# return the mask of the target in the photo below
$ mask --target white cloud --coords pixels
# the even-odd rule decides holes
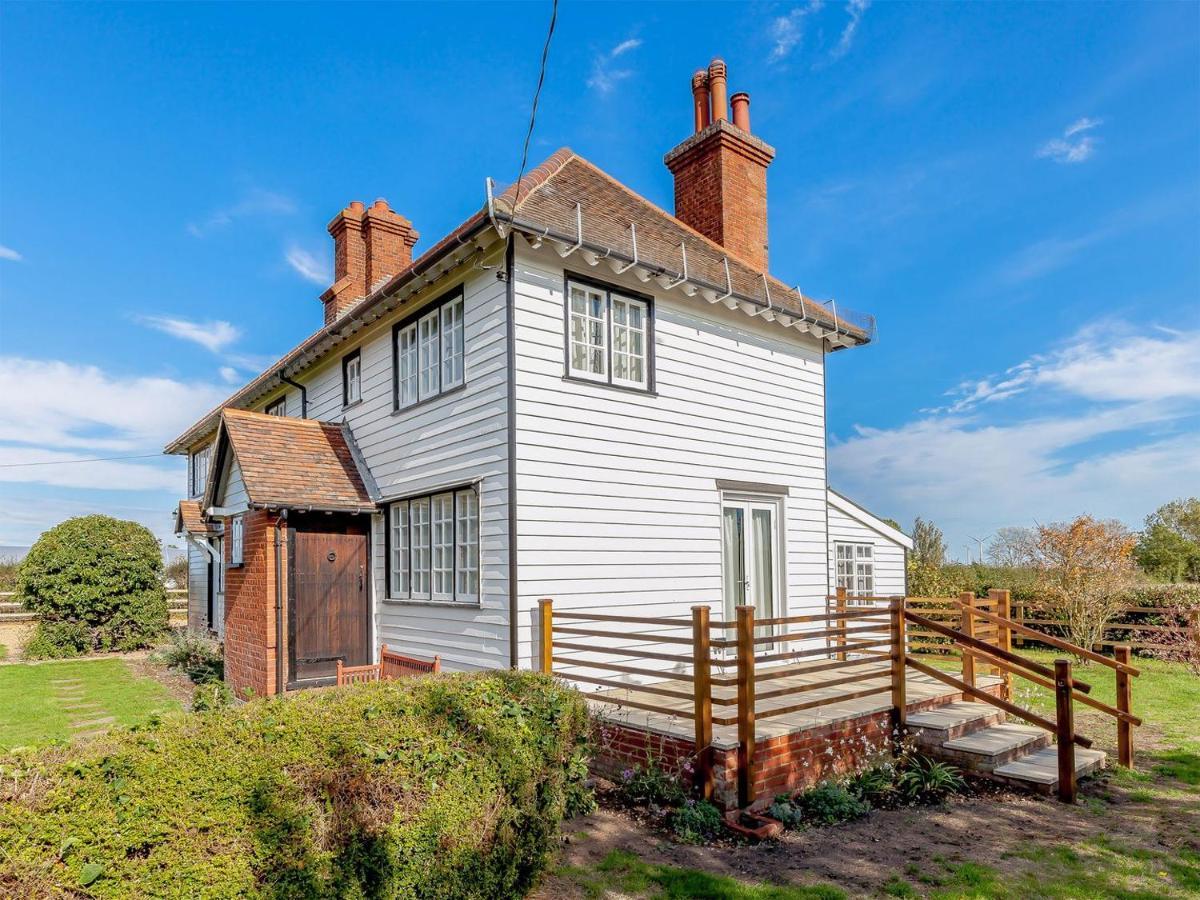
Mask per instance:
[[[203,219],[188,223],[186,230],[195,237],[202,238],[215,231],[228,226],[237,220],[261,215],[287,215],[296,212],[296,204],[291,198],[283,194],[256,188],[252,188],[238,201],[229,206],[217,210]]]
[[[241,331],[229,321],[217,320],[205,322],[197,322],[181,318],[153,315],[138,316],[138,321],[152,328],[177,338],[195,343],[214,353],[219,353],[241,337]]]
[[[1077,164],[1085,161],[1093,155],[1098,141],[1096,136],[1088,133],[1101,125],[1104,120],[1097,118],[1083,117],[1070,124],[1061,135],[1046,142],[1035,152],[1038,158],[1049,158],[1061,164]]]
[[[870,5],[870,0],[850,0],[846,7],[849,19],[842,32],[838,44],[830,54],[831,59],[836,60],[841,58],[849,51],[861,20],[866,10]]]
[[[1200,352],[1200,330],[1142,333],[1123,323],[1105,322],[1089,326],[1046,354],[1031,357],[1001,374],[959,385],[949,406],[925,411],[924,417],[886,430],[858,425],[848,439],[830,442],[831,483],[868,505],[908,520],[918,514],[932,519],[947,531],[954,553],[968,534],[985,534],[1000,526],[1059,520],[1087,512],[1137,525],[1147,512],[1200,481],[1200,372],[1194,362]],[[1059,401],[1066,414],[1034,413],[1035,406],[1013,409],[1020,396],[1032,403]]]
[[[23,258],[21,254],[15,250],[4,245],[0,245],[0,259],[11,261],[21,261]]]
[[[285,252],[285,259],[289,266],[304,278],[312,283],[328,287],[332,280],[332,275],[327,266],[306,250],[293,245]]]
[[[774,62],[781,61],[790,55],[796,47],[802,43],[804,32],[804,22],[807,16],[820,11],[823,5],[823,0],[810,0],[807,4],[795,8],[784,15],[773,19],[769,27],[770,36],[773,44],[769,59]]]
[[[587,81],[587,85],[602,95],[606,95],[612,92],[620,82],[629,78],[634,74],[632,69],[616,67],[615,62],[618,58],[640,47],[643,42],[637,38],[629,38],[619,43],[608,51],[596,54],[593,59],[591,74]]]
[[[231,366],[220,366],[218,372],[223,381],[230,384],[235,384],[241,380],[241,376],[237,369]]]
[[[71,448],[88,448],[94,451],[154,452],[226,397],[226,389],[203,383],[186,383],[162,377],[113,375],[95,366],[77,364],[59,360],[39,360],[8,356],[0,358],[0,441],[55,451]],[[21,480],[42,480],[31,476]]]

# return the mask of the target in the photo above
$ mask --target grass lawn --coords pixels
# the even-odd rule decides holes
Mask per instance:
[[[1200,680],[1181,665],[1134,657],[1142,674],[1133,680],[1133,710],[1146,724],[1134,731],[1135,769],[1116,768],[1116,728],[1109,716],[1076,703],[1076,727],[1110,755],[1110,770],[1083,783],[1080,804],[1068,808],[1052,800],[999,800],[980,797],[954,802],[941,809],[877,812],[855,825],[790,832],[775,845],[684,849],[605,810],[568,849],[549,894],[586,897],[698,897],[754,900],[873,896],[953,900],[971,898],[1108,898],[1122,900],[1200,896]],[[1078,665],[1074,675],[1092,686],[1092,696],[1113,706],[1116,680],[1108,667]],[[1015,701],[1021,706],[1053,715],[1053,693],[1017,678]],[[1020,653],[1049,665],[1058,653],[1021,648]],[[940,667],[955,670],[955,659]]]
[[[71,740],[74,736],[105,728],[133,725],[154,714],[181,709],[180,705],[161,684],[151,679],[135,675],[121,658],[108,657],[101,659],[6,665],[0,667],[0,750]]]

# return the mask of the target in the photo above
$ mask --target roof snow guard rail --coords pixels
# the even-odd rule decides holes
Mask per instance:
[[[576,253],[593,267],[604,259],[617,275],[629,271],[644,283],[653,279],[666,290],[679,287],[689,296],[699,296],[711,303],[716,303],[808,333],[828,342],[832,350],[873,342],[876,336],[876,319],[869,314],[853,311],[834,301],[818,301],[806,296],[797,288],[789,299],[798,310],[782,305],[778,296],[773,297],[767,276],[760,274],[761,286],[752,294],[735,290],[729,271],[729,258],[723,256],[720,283],[711,282],[690,272],[686,244],[681,244],[671,266],[661,265],[649,259],[637,243],[637,232],[632,222],[629,227],[631,248],[614,248],[585,237],[584,220],[587,212],[576,202],[572,211],[576,226],[571,234],[517,215],[495,202],[494,187],[489,184],[489,218],[498,232],[504,227],[521,232],[536,247],[549,241],[563,257]],[[682,263],[681,270],[671,267]]]

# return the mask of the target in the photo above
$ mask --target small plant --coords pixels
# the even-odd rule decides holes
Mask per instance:
[[[832,782],[822,782],[812,789],[790,798],[785,795],[778,796],[768,812],[771,817],[783,822],[786,827],[795,828],[803,824],[835,825],[861,818],[870,812],[870,805],[855,796],[845,786]]]
[[[895,766],[889,762],[866,769],[850,780],[847,786],[851,794],[874,808],[888,808],[894,804],[896,796],[896,784],[897,772]]]
[[[181,630],[172,633],[170,644],[160,652],[159,657],[169,667],[184,671],[195,684],[202,684],[222,680],[224,676],[222,651],[219,643],[193,631]]]
[[[567,766],[567,781],[565,786],[564,817],[571,818],[592,813],[598,808],[595,794],[588,780],[589,753],[586,747],[579,747],[573,754]]]
[[[222,709],[232,705],[234,698],[233,692],[224,681],[210,681],[197,685],[193,692],[192,707],[193,711],[202,712]]]
[[[789,830],[802,828],[805,823],[801,812],[788,795],[782,794],[777,796],[766,812],[769,816],[779,821]]]
[[[640,806],[644,805],[666,807],[675,807],[683,805],[687,800],[687,792],[678,778],[665,770],[652,758],[648,758],[646,765],[624,770],[617,784],[617,791],[621,799],[629,805]]]
[[[960,793],[965,789],[966,785],[958,770],[944,763],[932,760],[920,754],[912,754],[904,760],[896,780],[896,790],[903,799],[910,803],[931,804],[940,802],[950,795]]]
[[[684,843],[693,844],[701,844],[709,842],[720,833],[722,826],[722,817],[718,808],[708,801],[697,801],[688,799],[685,803],[672,811],[667,819],[667,824],[677,839]]]

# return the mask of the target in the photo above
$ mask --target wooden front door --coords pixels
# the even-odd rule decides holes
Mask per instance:
[[[370,636],[370,611],[368,599],[368,539],[366,533],[337,533],[320,531],[292,530],[290,543],[289,682],[296,686],[319,684],[335,678],[337,660],[351,666],[371,663]]]

